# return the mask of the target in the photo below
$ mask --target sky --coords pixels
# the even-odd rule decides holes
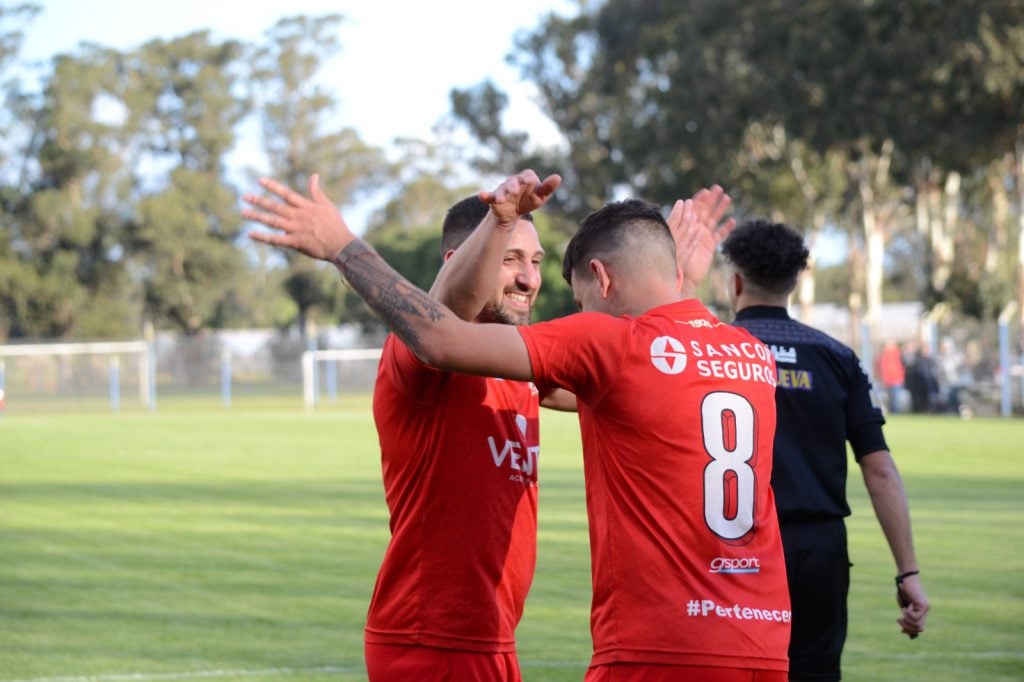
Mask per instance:
[[[451,88],[465,88],[490,78],[509,95],[507,127],[528,132],[543,144],[557,143],[558,133],[535,106],[535,88],[520,79],[517,69],[504,63],[518,31],[533,29],[549,11],[568,17],[576,11],[576,0],[521,0],[508,4],[474,0],[248,0],[175,0],[151,3],[145,0],[34,0],[43,10],[27,27],[21,57],[46,63],[56,54],[71,51],[84,41],[120,49],[131,49],[155,38],[169,39],[207,28],[215,38],[257,42],[281,18],[298,15],[317,16],[336,13],[345,17],[339,28],[340,53],[323,67],[323,83],[333,87],[338,104],[335,120],[327,121],[327,128],[353,127],[364,141],[386,149],[398,137],[432,139],[432,126],[450,110],[448,96]],[[358,233],[385,198],[377,197],[345,208],[350,223]],[[821,264],[835,262],[843,246],[827,238],[819,241],[814,253]],[[243,166],[258,164],[257,141],[241,141],[235,156]]]
[[[557,140],[556,133],[534,104],[534,88],[520,80],[517,69],[504,63],[517,31],[534,28],[548,11],[569,14],[574,10],[570,0],[520,0],[511,4],[488,3],[482,0],[285,0],[175,0],[151,3],[143,0],[33,0],[43,9],[26,28],[21,58],[46,63],[56,54],[72,51],[84,41],[120,49],[130,49],[156,38],[169,39],[207,28],[215,38],[257,42],[281,18],[298,15],[317,16],[336,13],[345,17],[339,28],[340,53],[322,71],[323,83],[333,86],[338,105],[335,120],[327,121],[326,128],[353,127],[364,141],[386,149],[396,137],[432,138],[431,127],[450,110],[448,94],[453,87],[470,87],[489,77],[509,94],[508,124],[511,128],[528,130],[540,140]]]

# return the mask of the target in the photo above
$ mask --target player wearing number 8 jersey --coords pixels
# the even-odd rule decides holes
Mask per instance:
[[[526,343],[535,380],[571,389],[578,397],[584,456],[594,584],[591,624],[595,650],[588,679],[618,679],[623,675],[648,678],[660,672],[681,680],[691,666],[694,679],[714,679],[715,669],[776,670],[785,680],[790,607],[770,478],[775,417],[774,400],[775,378],[770,352],[748,332],[724,325],[697,301],[650,295],[643,273],[671,265],[664,258],[668,234],[655,207],[632,201],[612,204],[586,218],[566,252],[564,271],[582,308],[591,312],[518,329]]]
[[[313,202],[284,191],[287,220],[250,213],[246,216],[287,232],[283,237],[260,237],[333,262],[348,281],[420,359],[439,368],[557,386],[576,391],[581,417],[594,572],[592,627],[595,651],[587,680],[639,680],[780,682],[786,680],[789,606],[776,514],[769,482],[775,421],[771,362],[766,349],[745,331],[724,326],[696,301],[684,300],[684,281],[672,232],[656,206],[635,200],[613,203],[587,217],[567,248],[563,271],[584,314],[528,327],[466,323],[395,273],[372,249],[353,235],[327,198],[314,192]]]
[[[585,466],[594,591],[592,613],[595,666],[624,662],[758,668],[786,671],[789,622],[785,575],[770,479],[775,416],[773,371],[761,345],[746,333],[723,325],[694,299],[659,306],[635,318],[588,313],[519,329],[528,347],[536,381],[570,387],[578,396]],[[730,379],[709,363],[724,359],[750,369],[747,380]]]

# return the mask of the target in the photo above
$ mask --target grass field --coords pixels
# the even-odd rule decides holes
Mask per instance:
[[[296,399],[239,401],[228,411],[215,401],[162,401],[157,413],[10,409],[0,419],[0,680],[120,682],[124,680],[363,680],[361,626],[388,534],[375,435],[366,397],[354,397],[314,413],[303,412]],[[933,604],[927,632],[913,642],[898,633],[892,579],[895,571],[855,470],[849,484],[855,512],[849,523],[854,576],[845,681],[1024,680],[1024,421],[899,416],[891,420],[886,432],[910,492],[923,578]],[[590,651],[588,546],[577,426],[573,415],[543,414],[538,571],[519,632],[519,653],[525,680],[581,680]]]

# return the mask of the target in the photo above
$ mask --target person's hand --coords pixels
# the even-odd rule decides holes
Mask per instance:
[[[915,574],[903,578],[897,584],[897,600],[901,609],[901,615],[897,622],[901,627],[901,631],[913,639],[923,632],[929,607],[928,600],[921,583],[919,575]]]
[[[731,205],[731,199],[719,185],[709,188],[702,188],[690,199],[676,201],[667,221],[677,246],[677,263],[682,270],[684,279],[681,288],[684,293],[692,296],[696,289],[709,273],[718,244],[728,236],[736,226],[736,219],[721,221]]]
[[[509,177],[493,191],[481,190],[478,195],[480,200],[490,205],[491,210],[501,227],[510,229],[517,224],[521,216],[542,207],[561,183],[561,176],[554,174],[541,181],[534,171],[528,169]]]
[[[268,178],[261,178],[260,185],[281,200],[245,193],[243,200],[261,210],[245,209],[241,212],[243,218],[260,223],[281,232],[277,233],[259,231],[249,232],[250,238],[256,241],[292,249],[317,259],[331,261],[356,238],[347,225],[339,210],[320,189],[318,173],[309,177],[308,198],[278,182]]]

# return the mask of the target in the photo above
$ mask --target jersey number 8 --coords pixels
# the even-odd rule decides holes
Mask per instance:
[[[753,407],[747,399],[737,393],[713,392],[704,397],[701,408],[703,441],[704,447],[711,459],[704,471],[704,517],[708,528],[722,539],[733,541],[741,539],[754,528],[755,473],[749,462],[754,455],[755,441],[755,416]]]

